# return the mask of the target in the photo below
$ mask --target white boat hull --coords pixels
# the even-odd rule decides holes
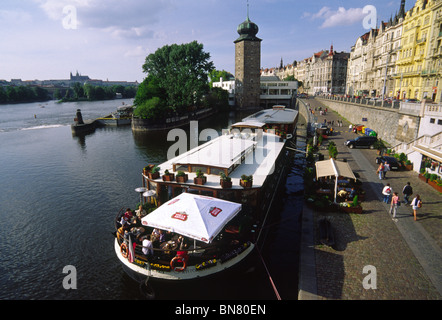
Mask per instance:
[[[219,273],[236,265],[247,257],[254,249],[254,244],[250,244],[250,246],[233,258],[223,263],[219,261],[213,266],[207,269],[197,270],[195,266],[189,266],[183,271],[161,271],[150,268],[145,262],[139,261],[139,264],[128,262],[130,261],[122,256],[117,239],[116,238],[114,244],[116,255],[122,264],[125,271],[131,278],[138,282],[144,281],[148,277],[152,279],[169,280],[173,281],[182,280],[190,280],[210,276]]]

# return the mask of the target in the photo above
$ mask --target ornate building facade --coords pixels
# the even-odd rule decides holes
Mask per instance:
[[[346,86],[347,66],[350,53],[342,52],[339,53],[333,50],[333,44],[329,50],[323,50],[314,54],[310,57],[298,62],[292,73],[296,79],[303,82],[303,91],[311,95],[323,93],[330,94],[344,94]]]
[[[392,16],[388,22],[381,22],[379,28],[372,29],[357,39],[355,44],[351,49],[350,57],[347,72],[347,81],[346,94],[353,96],[357,96],[388,97],[393,96],[394,86],[394,76],[396,73],[396,62],[398,58],[398,53],[401,48],[402,30],[403,21],[405,16],[405,0],[402,0],[398,14],[393,18]]]
[[[421,74],[425,74],[424,65],[428,51],[428,43],[427,39],[431,30],[432,20],[432,13],[431,6],[434,1],[422,0],[417,0],[415,6],[406,13],[403,24],[402,46],[399,53],[399,57],[396,63],[397,67],[397,72],[395,76],[396,81],[395,86],[395,94],[397,98],[406,99],[416,99],[421,100],[423,97],[422,89],[424,80]]]
[[[358,96],[362,95],[381,98],[390,97],[403,100],[405,99],[430,100],[437,103],[441,102],[442,85],[441,81],[442,69],[441,59],[442,55],[442,0],[416,0],[415,5],[405,13],[405,0],[401,0],[399,12],[387,22],[381,22],[379,28],[373,29],[358,38],[351,50],[347,74],[347,83],[346,94]]]
[[[430,8],[432,16],[433,22],[431,23],[431,27],[429,35],[427,38],[428,44],[428,49],[424,64],[424,70],[422,71],[423,83],[423,88],[422,90],[423,98],[432,100],[437,103],[442,103],[442,27],[442,0],[434,1],[434,3]]]

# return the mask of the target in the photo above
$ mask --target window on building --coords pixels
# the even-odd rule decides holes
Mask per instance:
[[[442,125],[442,120],[440,118],[438,121],[438,125]]]
[[[430,123],[434,124],[435,123],[435,119],[434,118],[430,118]]]

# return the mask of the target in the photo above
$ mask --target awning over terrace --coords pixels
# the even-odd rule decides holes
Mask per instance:
[[[336,161],[332,158],[328,160],[321,161],[315,162],[316,170],[316,178],[318,179],[322,177],[335,177],[335,186],[334,199],[336,203],[337,185],[338,177],[342,177],[349,178],[356,180],[356,178],[352,170],[347,162]]]

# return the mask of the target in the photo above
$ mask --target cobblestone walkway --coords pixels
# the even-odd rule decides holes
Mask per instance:
[[[441,208],[442,200],[441,194],[419,179],[415,171],[388,171],[386,180],[379,180],[376,173],[376,150],[364,149],[349,149],[343,144],[346,140],[354,138],[358,135],[348,131],[349,123],[330,110],[325,116],[318,115],[318,122],[334,121],[335,134],[328,139],[335,142],[339,152],[337,160],[346,159],[353,171],[359,173],[366,195],[363,205],[363,214],[346,214],[335,212],[312,212],[314,256],[316,272],[316,290],[313,294],[315,299],[332,300],[359,300],[363,299],[378,300],[440,300],[442,296],[442,212]],[[403,200],[402,189],[406,182],[410,182],[415,194],[420,194],[424,204],[418,215],[418,222],[413,220],[411,207],[402,205],[398,209],[397,222],[393,221],[388,211],[390,206],[383,203],[381,192],[384,185],[390,183],[394,191],[399,192],[399,196]],[[337,245],[333,248],[320,244],[317,229],[317,220],[325,215],[332,223]],[[363,280],[373,272],[363,272],[365,266],[373,266],[376,271],[376,289],[364,289]],[[325,108],[317,99],[305,100],[313,109],[318,106]],[[328,158],[326,142],[321,152]],[[336,125],[338,119],[343,121],[342,128]],[[307,293],[306,297],[311,298]]]

